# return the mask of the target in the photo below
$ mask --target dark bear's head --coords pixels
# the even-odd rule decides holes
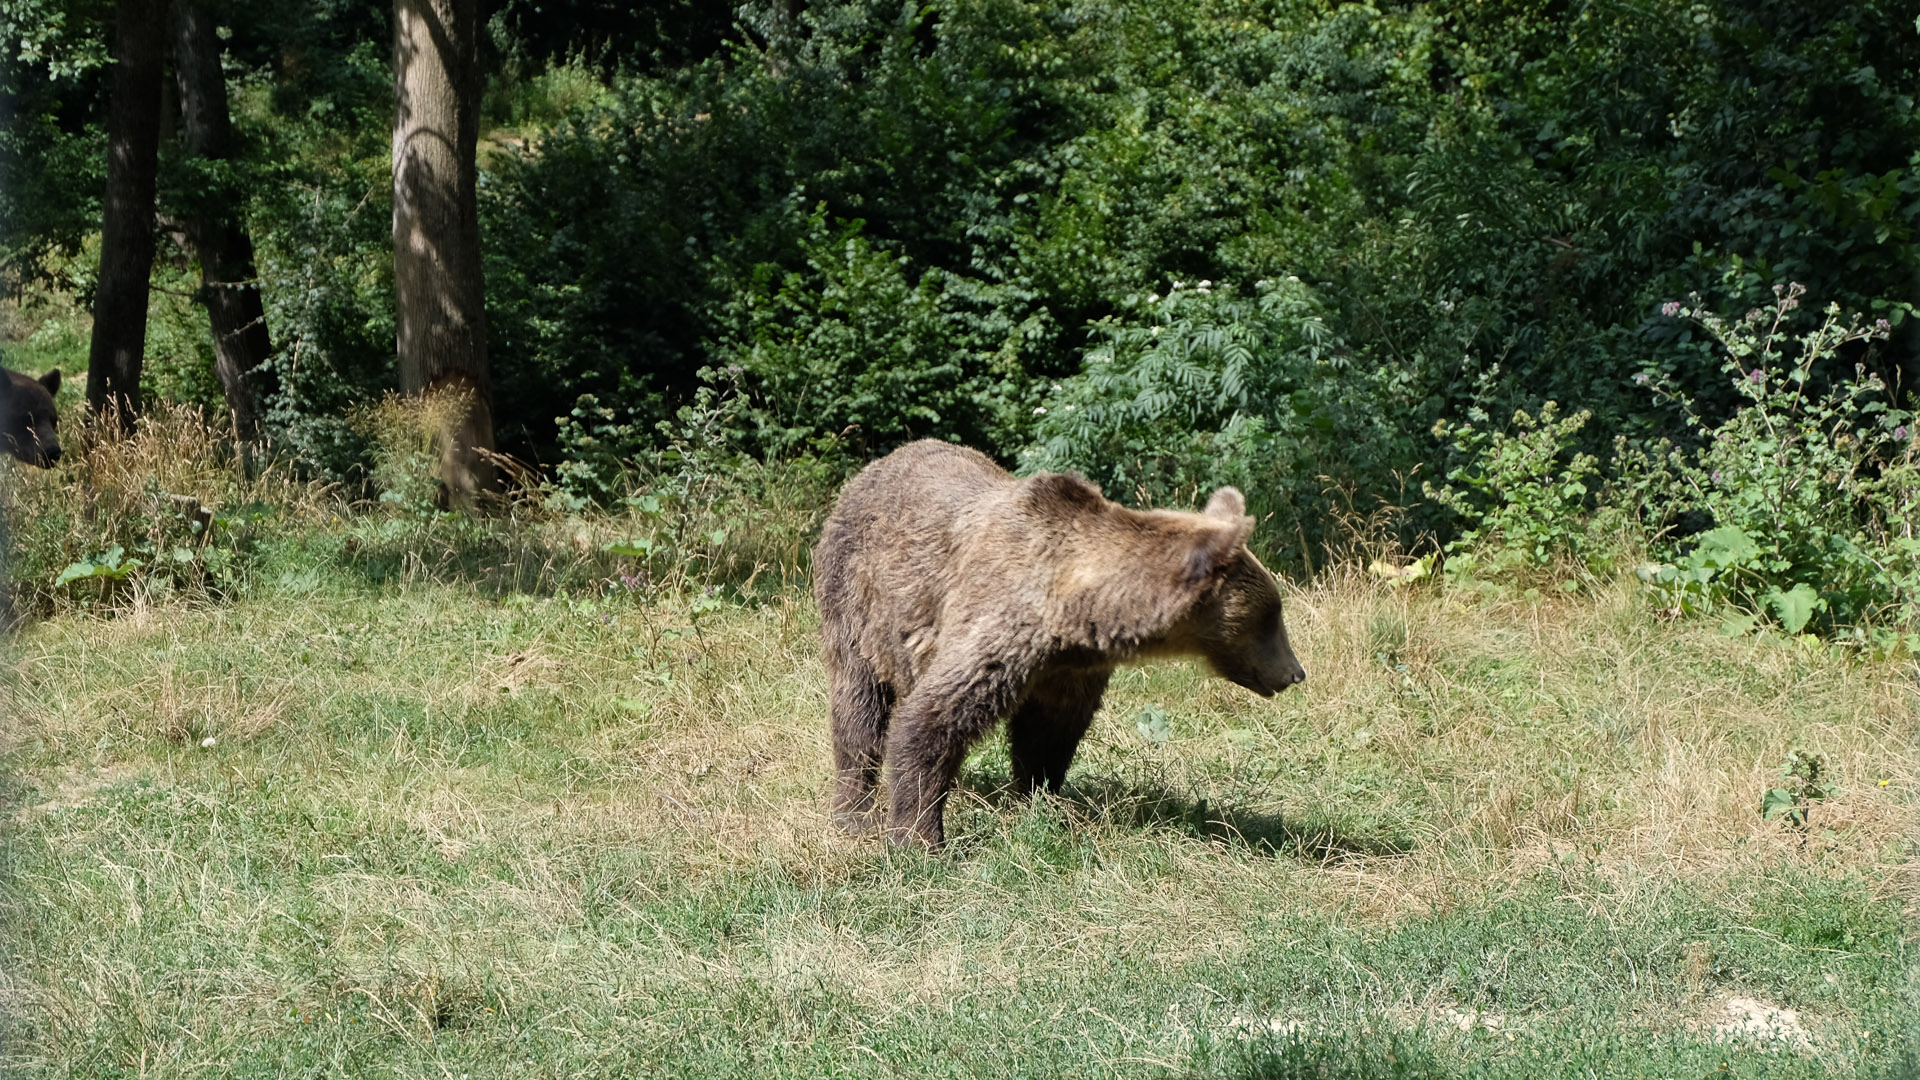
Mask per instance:
[[[1204,512],[1205,516],[1245,525],[1222,535],[1239,539],[1228,552],[1203,552],[1215,582],[1198,600],[1185,622],[1191,645],[1222,677],[1267,697],[1305,680],[1305,672],[1290,646],[1275,578],[1243,544],[1252,522],[1245,518],[1244,498],[1234,488],[1222,488],[1215,493]]]
[[[50,466],[59,460],[61,453],[56,431],[57,419],[54,398],[62,378],[58,369],[51,370],[36,380],[20,373],[0,369],[0,436],[1,449],[24,463],[44,467]]]

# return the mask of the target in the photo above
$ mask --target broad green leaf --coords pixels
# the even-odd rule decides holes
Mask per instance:
[[[1757,556],[1760,552],[1758,545],[1742,530],[1735,526],[1723,526],[1704,533],[1699,537],[1696,552],[1705,561],[1709,561],[1717,568],[1725,568],[1739,565]]]
[[[97,556],[69,565],[55,578],[55,586],[60,587],[77,580],[93,578],[105,578],[113,580],[124,580],[144,565],[140,559],[122,559],[123,549],[117,546],[102,556]]]
[[[1779,620],[1784,630],[1789,634],[1798,635],[1822,605],[1819,595],[1812,587],[1803,582],[1784,592],[1774,589],[1769,591],[1763,599]]]
[[[54,581],[55,587],[62,587],[73,581],[93,576],[98,567],[90,562],[79,562],[70,565],[61,571]]]

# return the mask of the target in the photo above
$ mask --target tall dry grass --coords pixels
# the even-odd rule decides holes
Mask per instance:
[[[62,418],[64,456],[54,469],[0,468],[0,507],[7,516],[10,539],[7,561],[17,611],[45,614],[74,607],[141,602],[161,593],[184,592],[197,595],[238,585],[237,546],[246,544],[266,516],[310,519],[335,512],[342,501],[331,485],[303,477],[286,464],[268,461],[247,469],[234,445],[229,424],[194,405],[157,402],[127,426],[111,414],[92,420],[76,408]],[[117,549],[120,566],[138,560],[140,568],[123,576],[97,576],[59,586],[54,583],[66,567],[104,560]]]
[[[344,486],[313,478],[288,461],[244,461],[223,422],[192,406],[156,402],[131,425],[89,422],[79,412],[64,418],[66,456],[54,469],[0,468],[0,496],[10,533],[5,565],[16,614],[41,616],[82,609],[111,613],[166,597],[231,598],[268,580],[312,580],[324,568],[370,583],[476,582],[491,592],[635,593],[649,597],[698,591],[762,595],[803,586],[817,529],[846,470],[843,464],[810,460],[765,462],[686,447],[656,463],[635,463],[624,502],[604,507],[582,505],[522,464],[493,455],[504,485],[475,512],[446,513],[438,479],[442,442],[467,405],[455,394],[388,398],[360,410],[353,421],[374,448],[364,486]],[[68,567],[93,572],[59,584]]]

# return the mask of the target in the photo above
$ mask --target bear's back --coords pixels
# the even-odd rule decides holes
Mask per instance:
[[[847,484],[823,529],[814,557],[815,589],[830,652],[837,646],[858,653],[903,692],[931,649],[946,597],[953,593],[963,545],[987,523],[1003,515],[1018,481],[977,450],[924,439],[901,448],[866,467]]]

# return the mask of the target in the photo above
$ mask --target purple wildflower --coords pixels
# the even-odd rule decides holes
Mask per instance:
[[[1897,441],[1905,441],[1908,437],[1908,430],[1903,424],[1894,428],[1892,434],[1893,438]]]

